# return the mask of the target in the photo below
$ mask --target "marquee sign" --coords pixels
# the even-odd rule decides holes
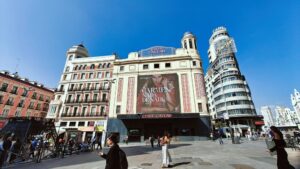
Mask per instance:
[[[170,55],[174,55],[176,53],[176,49],[172,47],[156,46],[152,47],[151,47],[147,49],[140,50],[139,53],[139,57],[146,57],[157,56]]]
[[[172,118],[173,117],[172,114],[142,114],[141,118],[144,119],[156,119],[159,118],[157,119],[166,118]]]

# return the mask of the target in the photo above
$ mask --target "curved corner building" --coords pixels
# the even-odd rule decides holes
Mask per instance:
[[[250,89],[246,81],[245,76],[241,74],[235,54],[236,50],[234,41],[232,37],[230,37],[225,27],[219,27],[214,30],[212,35],[209,41],[210,47],[209,45],[208,55],[210,64],[205,78],[206,84],[206,89],[208,98],[209,108],[212,117],[215,122],[217,122],[224,119],[230,121],[233,127],[237,127],[243,130],[244,132],[250,128],[256,128],[255,123],[258,118],[255,109],[252,99]]]

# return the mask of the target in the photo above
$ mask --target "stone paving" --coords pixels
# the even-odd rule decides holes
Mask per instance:
[[[182,142],[174,142],[171,144],[170,153],[172,157],[172,168],[181,169],[260,169],[276,169],[276,156],[271,156],[267,151],[266,146],[263,140],[259,141],[246,141],[241,144],[231,144],[229,140],[225,140],[223,145],[219,145],[218,142],[208,141]],[[90,153],[84,153],[77,155],[68,156],[62,160],[58,158],[45,160],[38,164],[34,163],[31,163],[19,165],[12,165],[5,168],[30,169],[28,168],[57,169],[104,169],[105,161],[97,156],[97,152],[95,151]],[[131,143],[128,145],[121,144],[121,146],[128,156],[129,165],[129,169],[157,169],[161,168],[161,151],[158,147],[153,149],[148,145],[140,143]],[[289,155],[289,159],[292,165],[294,165],[296,169],[300,169],[300,150],[294,151],[287,149]]]

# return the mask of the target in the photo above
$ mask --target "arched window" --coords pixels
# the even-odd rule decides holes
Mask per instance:
[[[107,63],[104,63],[102,68],[105,68],[106,64]]]
[[[83,68],[83,70],[85,70],[87,65],[84,65]]]
[[[189,39],[189,46],[192,50],[193,48],[193,46],[192,41],[193,40]]]
[[[108,63],[107,66],[108,69],[110,67],[110,63]]]
[[[74,68],[74,70],[77,70],[78,69],[78,65],[77,64]]]
[[[82,69],[82,65],[80,65],[79,68],[80,71]]]
[[[98,68],[102,68],[102,64],[100,63],[98,66]]]
[[[95,67],[95,65],[93,63],[90,67],[90,69],[94,69]]]

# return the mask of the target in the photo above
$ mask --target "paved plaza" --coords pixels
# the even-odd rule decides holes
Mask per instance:
[[[206,141],[184,142],[173,142],[171,146],[170,151],[172,158],[172,168],[181,169],[260,169],[276,169],[276,156],[272,157],[267,151],[265,143],[263,140],[255,141],[246,141],[239,144],[231,144],[229,140],[223,140],[225,141],[224,145],[219,145],[218,141]],[[104,169],[105,161],[97,156],[97,151],[87,153],[82,153],[79,155],[66,156],[64,159],[58,158],[44,160],[40,163],[29,163],[9,166],[4,168],[32,169],[30,168],[51,169]],[[149,145],[138,143],[132,143],[128,145],[121,144],[122,149],[128,154],[129,169],[159,169],[161,164],[161,152],[159,148],[152,149]],[[290,149],[286,149],[289,155],[289,159],[292,165],[294,165],[296,169],[300,169],[300,150],[294,151]],[[107,152],[108,148],[103,151]]]

